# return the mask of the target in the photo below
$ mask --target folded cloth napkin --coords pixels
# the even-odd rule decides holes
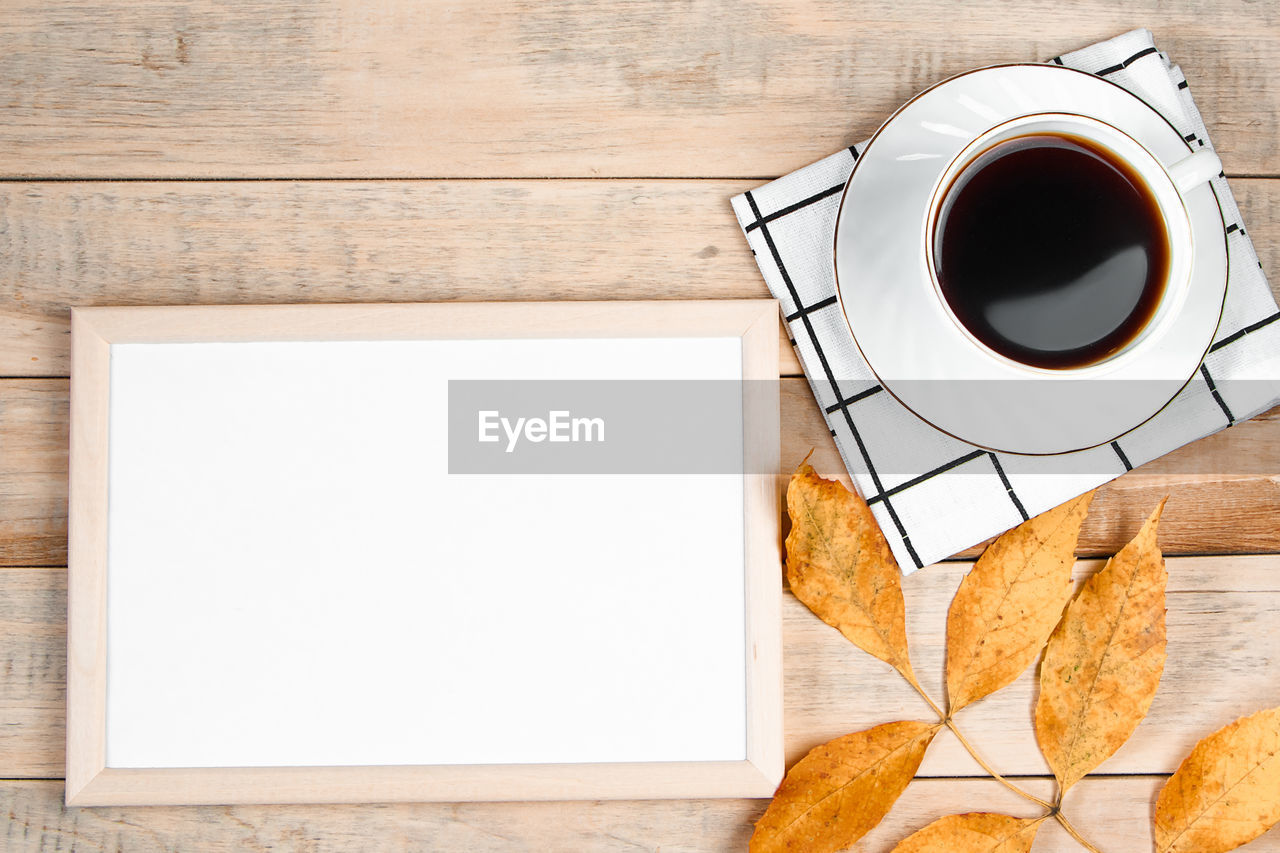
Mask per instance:
[[[1159,415],[1107,446],[1051,457],[1033,457],[987,452],[935,430],[885,393],[859,353],[837,304],[831,250],[840,194],[863,145],[859,144],[732,199],[732,206],[768,286],[780,302],[794,346],[852,480],[871,507],[905,573],[954,554],[1176,448],[1269,409],[1280,399],[1280,314],[1224,175],[1212,179],[1227,230],[1229,274],[1224,314],[1214,342],[1197,376]],[[1183,72],[1156,48],[1150,31],[1136,30],[1049,61],[1115,81],[1159,110],[1194,147],[1212,147]]]

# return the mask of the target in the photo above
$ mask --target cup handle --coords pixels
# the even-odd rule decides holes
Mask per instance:
[[[1167,170],[1180,193],[1184,193],[1218,175],[1223,171],[1222,163],[1216,154],[1209,150],[1203,150],[1194,153],[1171,165]]]

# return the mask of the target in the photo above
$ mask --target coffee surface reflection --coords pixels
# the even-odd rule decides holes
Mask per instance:
[[[984,345],[1012,360],[1038,367],[1064,370],[1101,362],[1130,344],[1150,322],[1162,298],[1170,261],[1169,240],[1158,203],[1149,187],[1130,167],[1100,145],[1070,134],[1038,133],[1005,140],[982,152],[957,175],[946,192],[934,228],[934,261],[940,289],[956,318]]]

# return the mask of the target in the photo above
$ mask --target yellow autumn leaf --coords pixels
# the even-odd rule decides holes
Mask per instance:
[[[1225,853],[1256,838],[1280,822],[1280,707],[1258,712],[1238,720],[1199,742],[1160,791],[1154,818],[1155,846],[1160,853]]]
[[[945,816],[931,823],[906,838],[893,849],[892,853],[1026,853],[1030,851],[1039,827],[1046,818],[1020,818],[994,813],[969,813]]]
[[[1166,656],[1165,593],[1167,574],[1157,542],[1158,523],[1165,501],[1161,502],[1135,538],[1084,584],[1049,640],[1041,668],[1040,691],[1035,710],[1035,729],[1039,745],[1064,792],[1118,750],[1145,717],[1158,687]]]
[[[787,506],[792,526],[786,541],[788,582],[794,595],[825,622],[868,653],[890,664],[914,683],[907,645],[901,572],[866,502],[837,481],[821,478],[806,461],[793,474],[787,492]]]
[[[1038,655],[1059,620],[1071,591],[1071,574],[1078,535],[1093,495],[1092,491],[1033,518],[1001,536],[982,555],[960,585],[948,612],[946,674],[949,709],[951,714],[1013,682]]]
[[[768,809],[757,823],[750,844],[750,853],[777,853],[782,850],[797,853],[828,853],[848,847],[878,824],[913,778],[927,747],[942,725],[902,720],[844,736],[813,749],[790,770],[779,787]]]

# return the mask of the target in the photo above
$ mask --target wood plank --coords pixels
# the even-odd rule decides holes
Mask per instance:
[[[1244,714],[1274,705],[1280,690],[1280,594],[1273,591],[1236,591],[1253,572],[1280,569],[1277,557],[1192,557],[1169,559],[1168,659],[1160,690],[1144,723],[1114,757],[1099,769],[1105,773],[1171,773],[1198,739]],[[884,665],[862,653],[788,597],[784,601],[784,635],[789,762],[830,738],[893,719],[929,717],[923,702]],[[999,771],[1019,775],[1049,773],[1031,731],[1031,711],[1037,691],[1034,667],[1009,687],[960,712],[956,720],[975,745]],[[936,698],[943,694],[946,609],[970,563],[942,563],[907,577],[904,586],[913,659],[920,683]],[[947,732],[942,734],[926,756],[920,772],[926,775],[982,775],[983,771]],[[1077,585],[1103,565],[1100,560],[1076,565]],[[1280,589],[1280,576],[1264,584],[1270,590]]]
[[[728,196],[752,187],[752,182],[519,181],[491,182],[9,184],[0,191],[0,375],[67,375],[70,306],[92,305],[411,301],[725,298],[770,296],[728,205]]]
[[[0,476],[0,566],[11,565],[37,566],[66,564],[66,535],[69,422],[69,383],[65,380],[0,380]]]
[[[1108,555],[1121,547],[1162,496],[1172,494],[1162,527],[1162,544],[1168,554],[1280,552],[1280,479],[1280,407],[1150,463],[1102,487],[1081,533],[1080,555]],[[0,486],[0,566],[66,565],[68,382],[62,379],[0,379]],[[813,464],[823,475],[847,478],[829,432],[804,379],[787,378],[782,381],[782,469],[789,472],[813,449]],[[976,546],[957,556],[977,556],[982,546]]]
[[[66,809],[62,804],[62,783],[54,781],[0,782],[0,811],[9,815],[3,841],[13,850],[124,850],[133,853],[155,853],[191,849],[218,851],[266,850],[317,853],[367,848],[373,838],[383,847],[459,851],[591,850],[596,851],[724,851],[745,849],[755,820],[764,812],[765,800],[732,800],[362,805],[358,806],[265,806]],[[1064,810],[1077,829],[1106,851],[1150,851],[1150,810],[1164,777],[1089,777],[1072,790]],[[942,815],[981,809],[1034,817],[1036,809],[989,779],[919,780],[909,787],[887,818],[854,848],[858,853],[886,853],[906,835]],[[1035,853],[1078,853],[1082,848],[1055,823],[1043,824],[1036,841]],[[1280,831],[1273,831],[1245,848],[1251,853],[1280,850]],[[1019,780],[1042,798],[1052,794],[1048,780]]]
[[[963,12],[938,2],[802,3],[791,0],[759,0],[732,15],[710,0],[674,5],[652,0],[618,4],[528,3],[516,6],[397,0],[370,5],[357,0],[260,4],[113,2],[87,5],[72,0],[14,0],[0,23],[0,85],[8,93],[0,126],[0,174],[11,176],[189,177],[417,176],[753,176],[781,174],[866,137],[906,98],[945,77],[983,64],[1041,60],[1142,25],[1156,25],[1159,44],[1183,65],[1229,171],[1251,174],[1280,172],[1280,150],[1272,143],[1280,106],[1280,25],[1270,4],[1238,0],[1195,0],[1189,3],[1025,0],[1013,25],[1003,2],[966,3]]]
[[[0,376],[66,376],[69,370],[69,307],[91,305],[490,300],[756,298],[769,294],[727,202],[730,196],[756,185],[756,181],[455,181],[413,182],[56,183],[0,184]],[[1280,267],[1280,181],[1241,179],[1234,182],[1246,222],[1268,270]],[[783,347],[784,375],[801,373],[790,346]]]
[[[1077,550],[1080,556],[1108,556],[1124,546],[1163,496],[1172,496],[1162,518],[1160,541],[1166,554],[1256,553],[1280,551],[1280,423],[1280,406],[1252,419],[1185,446],[1136,469],[1100,487],[1081,532]],[[791,472],[812,449],[811,464],[824,476],[849,480],[828,429],[806,382],[789,378],[782,383],[783,437],[782,470]],[[981,543],[955,556],[975,558],[989,543]]]
[[[1280,682],[1280,556],[1169,558],[1169,656],[1160,691],[1145,722],[1118,754],[1101,768],[1106,773],[1170,773],[1196,740],[1245,713],[1275,704]],[[65,573],[56,569],[0,569],[0,777],[60,777],[63,773],[65,677]],[[783,601],[785,727],[788,762],[794,762],[810,748],[833,737],[895,719],[928,717],[928,708],[887,666],[859,651],[787,593]],[[957,718],[977,746],[1000,771],[1014,775],[1047,774],[1029,723],[1035,688],[1032,670],[1015,684],[966,710]],[[907,577],[904,587],[915,668],[922,684],[937,698],[942,692],[946,608],[970,563],[942,563]],[[979,775],[983,773],[949,733],[943,733],[931,748],[920,773],[940,777]],[[1100,560],[1079,563],[1076,574],[1080,580],[1101,566]]]
[[[5,590],[0,605],[0,713],[0,777],[18,776],[59,777],[64,776],[66,675],[66,571],[58,569],[0,569],[0,589]]]

